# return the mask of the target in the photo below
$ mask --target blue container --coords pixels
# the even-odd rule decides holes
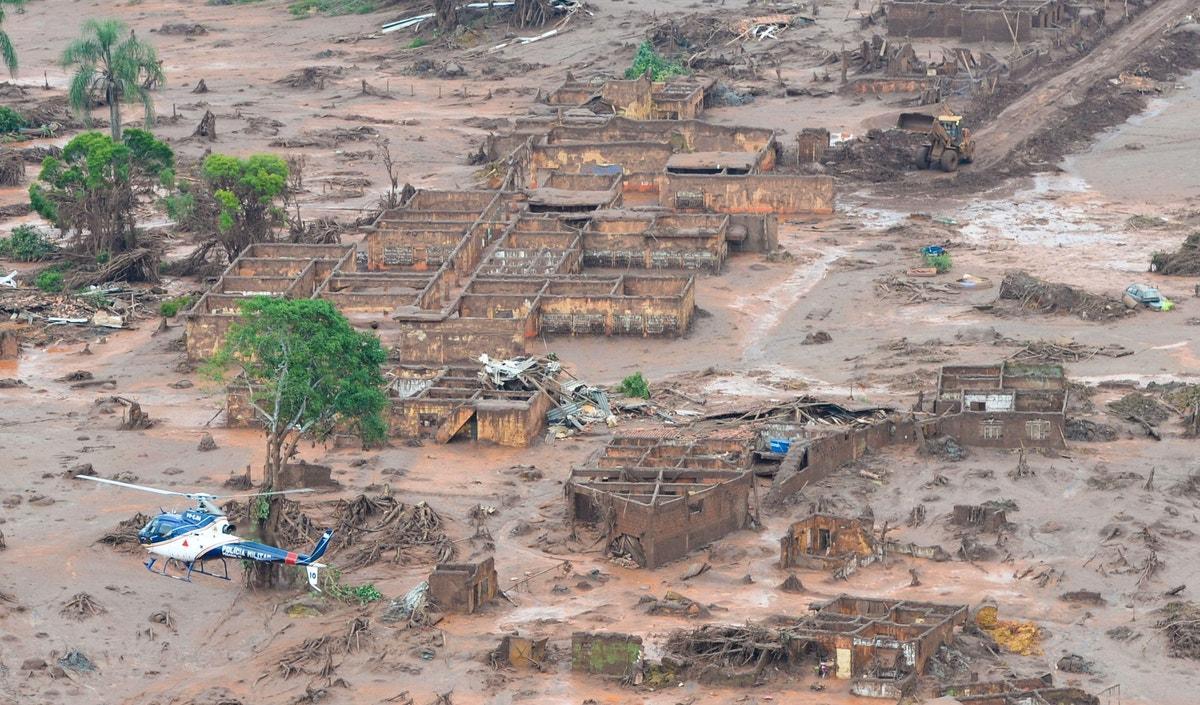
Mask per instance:
[[[790,448],[790,440],[782,439],[771,439],[769,442],[769,450],[773,453],[786,454]]]

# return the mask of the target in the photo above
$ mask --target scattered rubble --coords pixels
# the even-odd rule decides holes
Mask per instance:
[[[76,594],[61,607],[60,614],[65,617],[79,621],[108,612],[86,592]]]

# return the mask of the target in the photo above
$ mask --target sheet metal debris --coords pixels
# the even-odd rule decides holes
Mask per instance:
[[[548,396],[555,405],[547,412],[547,420],[551,426],[559,426],[580,431],[593,423],[601,422],[611,426],[616,425],[617,419],[613,413],[607,394],[603,389],[589,385],[575,378],[565,371],[559,361],[541,357],[521,357],[495,361],[485,354],[480,356],[479,361],[483,366],[479,376],[483,383],[497,389],[519,390],[539,390]]]

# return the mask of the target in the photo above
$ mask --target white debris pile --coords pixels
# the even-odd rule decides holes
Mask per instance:
[[[485,354],[480,356],[479,361],[483,366],[479,374],[481,382],[495,389],[538,391],[544,393],[555,405],[547,414],[549,425],[584,430],[589,424],[601,422],[613,427],[618,421],[612,411],[607,393],[601,388],[586,384],[565,371],[557,359],[533,356],[494,360]]]

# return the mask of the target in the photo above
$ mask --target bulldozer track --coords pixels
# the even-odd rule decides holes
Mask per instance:
[[[1050,127],[1063,111],[1081,102],[1092,86],[1115,75],[1124,68],[1129,59],[1171,24],[1172,20],[1191,9],[1194,0],[1161,0],[1103,40],[1094,50],[1062,72],[1038,85],[1009,105],[987,126],[976,132],[977,153],[975,159],[980,168],[993,167],[1003,162],[1015,148],[1028,138]]]

